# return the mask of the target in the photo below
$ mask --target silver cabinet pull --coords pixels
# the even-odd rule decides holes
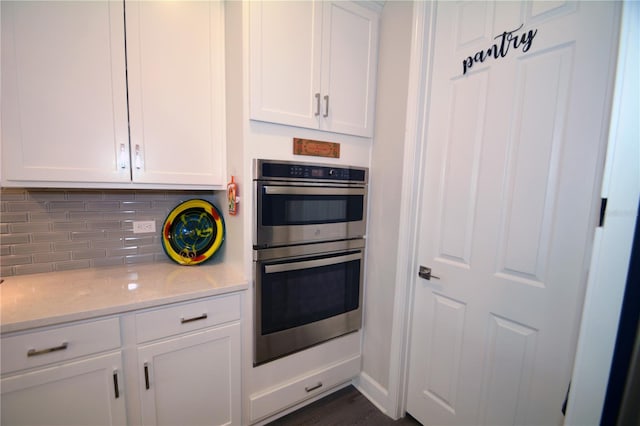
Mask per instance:
[[[136,144],[135,147],[135,165],[136,169],[141,169],[142,167],[141,149],[139,144]]]
[[[325,105],[325,113],[323,116],[324,118],[328,117],[329,113],[329,95],[325,95],[324,97]]]
[[[54,347],[43,349],[38,350],[34,349],[29,349],[27,353],[28,358],[29,357],[36,356],[58,351],[65,350],[69,347],[67,342],[63,342],[61,345]]]
[[[183,324],[195,321],[207,319],[208,317],[207,313],[204,313],[199,316],[190,318],[181,318],[180,320],[181,324]]]
[[[115,398],[117,399],[119,398],[119,394],[118,375],[118,371],[116,370],[114,370],[113,374],[113,378],[115,394]]]
[[[440,277],[431,274],[432,270],[430,267],[422,266],[422,264],[419,268],[419,274],[418,272],[419,277],[424,278],[422,279],[430,280],[431,278],[436,279],[440,279]]]
[[[321,97],[320,93],[316,93],[315,95],[316,101],[316,111],[314,115],[315,116],[319,116],[320,114],[321,102],[320,97]]]
[[[309,387],[305,387],[305,391],[308,393],[320,388],[321,387],[323,386],[322,382],[318,382],[316,385]]]
[[[145,386],[146,390],[149,390],[150,388],[149,371],[148,364],[146,361],[144,364],[144,368]]]
[[[119,158],[120,168],[125,170],[128,166],[128,160],[129,154],[126,149],[125,143],[121,143],[123,144],[120,144],[119,154]]]

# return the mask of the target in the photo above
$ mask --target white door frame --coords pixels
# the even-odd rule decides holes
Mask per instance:
[[[431,52],[434,40],[435,4],[430,2],[414,2],[412,38],[403,165],[399,231],[396,280],[390,362],[388,406],[385,411],[395,418],[403,416],[406,410],[406,395],[408,370],[409,334],[411,329],[412,305],[417,269],[415,255],[418,243],[419,207],[422,203],[422,181],[425,150],[421,143],[428,125],[428,114],[430,100],[428,96],[432,70]],[[602,306],[595,313],[585,305],[582,320],[583,326],[594,320],[594,316],[601,317],[604,311],[608,319],[609,333],[615,335],[622,301],[622,297],[614,298],[606,306]],[[605,275],[592,276],[587,284],[587,295],[594,288],[608,287],[611,292],[613,286],[616,294],[623,292],[626,282],[626,272],[615,277],[613,281]],[[613,194],[615,188],[622,191],[632,204],[638,202],[639,179],[630,187],[626,179],[612,179],[608,183],[608,191]],[[591,370],[606,371],[608,376],[615,338],[605,347],[600,346],[600,356],[591,360],[598,363],[599,367]],[[582,407],[569,408],[571,416],[583,420],[590,419],[589,423],[597,424],[601,418],[598,410],[583,413],[575,412]],[[618,262],[625,257],[627,266],[632,246],[623,239],[613,241],[617,248]],[[638,158],[637,144],[617,144],[616,150],[627,150],[618,154],[621,158]],[[601,379],[599,384],[586,379],[585,386],[600,385],[595,391],[591,388],[587,395],[605,395],[607,382]],[[637,141],[637,121],[625,125],[633,127],[626,129],[617,129],[619,135],[629,138],[635,135]],[[623,23],[639,5],[629,7],[633,2],[626,0],[623,10]],[[585,331],[581,331],[581,340],[578,345],[577,360],[584,356],[588,346],[581,341],[591,336],[582,337]],[[618,265],[616,259],[599,257],[600,267],[605,268]],[[629,220],[625,222],[626,229],[620,235],[633,235],[635,220]],[[579,379],[573,381],[572,393],[579,395],[584,391],[581,387],[583,382]],[[612,152],[617,138],[612,134],[607,148]],[[632,56],[633,48],[620,51],[620,55]],[[600,245],[594,244],[592,255],[594,259],[599,255],[596,251]],[[609,153],[606,169],[614,167]],[[631,163],[638,178],[640,165]],[[619,68],[615,79],[620,80],[623,70]],[[585,372],[575,369],[574,378]],[[585,401],[583,410],[590,407],[589,401]],[[619,111],[614,104],[613,114]],[[613,102],[621,102],[617,95]],[[637,100],[632,100],[637,111]],[[626,212],[635,218],[635,212]],[[616,95],[620,88],[616,86]]]

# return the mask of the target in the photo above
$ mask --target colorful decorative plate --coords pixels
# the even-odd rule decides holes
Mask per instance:
[[[193,265],[201,263],[209,259],[220,247],[224,240],[225,228],[222,216],[215,206],[205,200],[199,199],[194,199],[183,202],[173,209],[164,222],[162,233],[162,242],[164,250],[171,259],[182,265]]]

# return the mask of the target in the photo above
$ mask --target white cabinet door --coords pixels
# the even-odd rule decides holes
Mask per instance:
[[[352,2],[280,2],[266,1],[250,3],[250,45],[251,119],[369,137],[373,135],[373,126],[378,40],[378,14],[372,10]]]
[[[130,182],[125,71],[123,2],[19,2],[1,1],[2,50],[1,70],[2,82],[2,157],[3,181]],[[125,154],[119,159],[120,151]]]
[[[364,136],[373,136],[373,130],[378,42],[378,16],[376,12],[350,2],[328,2],[324,4],[323,25],[324,29],[322,63],[322,95],[321,128],[329,131]]]
[[[225,185],[225,123],[224,106],[225,100],[224,59],[224,3],[216,1],[154,2],[125,2],[127,20],[127,60],[133,181],[142,183],[208,185]]]
[[[319,124],[320,98],[320,86],[322,27],[322,3],[313,1],[295,2],[258,1],[250,3],[250,53],[251,119],[309,128],[317,128]]]
[[[138,347],[138,359],[140,390],[142,405],[142,424],[147,425],[235,425],[240,423],[240,327],[237,323]]]
[[[126,425],[126,418],[124,396],[121,392],[123,379],[121,353],[118,352],[38,370],[1,379],[1,423],[8,425],[27,425],[31,426],[42,425]]]
[[[134,1],[123,2],[8,2],[2,1],[2,181],[7,186],[46,186],[53,181],[57,186],[140,187],[224,187],[226,170],[224,51],[224,2],[142,2]],[[125,65],[125,11],[126,7],[126,60]]]

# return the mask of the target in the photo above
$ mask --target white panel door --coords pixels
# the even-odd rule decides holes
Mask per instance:
[[[98,182],[130,182],[125,70],[124,21],[122,2],[74,2],[2,1],[2,49],[1,63],[2,89],[2,176],[5,183],[16,185],[21,181]]]
[[[142,411],[142,424],[150,425],[240,425],[240,327],[238,323],[183,336],[177,338],[143,346],[138,349],[138,357]]]
[[[280,2],[276,1],[252,1],[250,5],[250,68],[251,102],[250,109],[251,119],[311,128],[319,127],[321,54],[322,14],[322,3],[315,1]]]
[[[378,13],[351,2],[325,2],[323,16],[322,73],[320,113],[321,117],[321,129],[335,132],[371,137],[373,133],[378,42]]]
[[[597,197],[604,151],[620,5],[609,2],[443,2],[437,4],[429,117],[425,140],[426,149],[417,263],[433,268],[434,279],[416,278],[412,324],[408,400],[407,411],[425,424],[548,425],[563,423],[561,409],[569,384],[598,203]]]
[[[125,402],[124,402],[121,354],[117,353],[95,357],[35,371],[3,379],[0,383],[2,388],[1,403],[1,423],[5,425],[51,426],[120,425],[126,424]]]
[[[132,169],[133,182],[143,183],[202,185],[225,185],[226,150],[224,105],[225,101],[224,58],[224,2],[185,1],[145,2],[132,1],[125,3],[127,20],[127,63],[129,95]]]

